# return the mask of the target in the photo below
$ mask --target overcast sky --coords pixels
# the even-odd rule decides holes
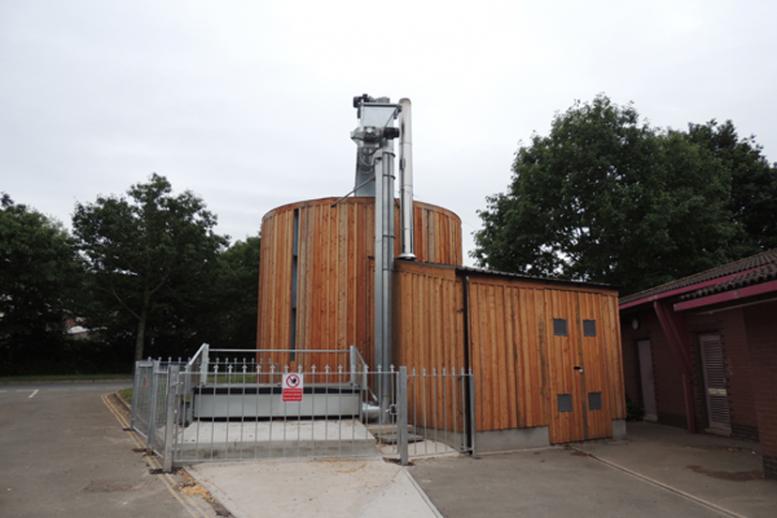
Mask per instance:
[[[485,196],[506,188],[514,150],[534,132],[547,133],[553,114],[603,91],[619,104],[631,101],[654,126],[682,128],[690,121],[732,119],[742,134],[755,134],[771,161],[777,159],[777,3],[768,1],[576,2],[422,2],[319,1],[315,2],[69,1],[0,0],[0,190],[68,224],[76,201],[91,201],[99,194],[120,193],[155,171],[168,177],[176,190],[191,189],[219,216],[219,230],[237,239],[256,233],[264,212],[290,201],[345,193],[352,187],[355,149],[348,135],[357,123],[351,97],[363,93],[413,99],[416,198],[453,209],[462,219],[466,250],[470,250]]]

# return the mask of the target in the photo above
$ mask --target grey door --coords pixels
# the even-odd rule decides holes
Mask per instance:
[[[653,361],[650,341],[646,340],[637,342],[639,357],[640,375],[643,401],[644,415],[644,420],[657,422],[657,414],[655,392],[655,386],[653,370]]]
[[[707,406],[707,411],[710,431],[715,431],[729,434],[731,430],[730,417],[727,390],[727,380],[724,354],[720,336],[716,334],[706,334],[699,337]]]

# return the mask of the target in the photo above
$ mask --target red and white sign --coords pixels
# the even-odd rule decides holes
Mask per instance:
[[[303,397],[304,380],[302,373],[284,373],[282,379],[282,402],[301,402]]]

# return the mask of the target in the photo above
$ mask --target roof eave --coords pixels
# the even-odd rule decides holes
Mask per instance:
[[[628,302],[619,304],[620,311],[670,297],[676,296],[691,292],[704,288],[724,283],[740,275],[744,272],[752,270],[752,268],[741,272],[733,273],[681,287],[672,289],[662,292],[656,293],[635,299]]]
[[[676,303],[673,305],[674,311],[684,311],[714,305],[722,304],[756,296],[777,292],[777,280],[766,282],[713,294]]]

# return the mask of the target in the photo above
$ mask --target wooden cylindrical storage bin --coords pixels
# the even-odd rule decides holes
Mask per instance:
[[[260,260],[258,325],[257,348],[297,350],[340,349],[356,345],[365,359],[372,367],[373,345],[374,197],[351,197],[337,202],[337,198],[326,198],[299,202],[281,206],[267,213],[262,220]],[[462,264],[461,223],[459,217],[447,209],[416,201],[414,205],[414,228],[415,251],[418,261],[457,265]],[[292,358],[277,358],[281,361],[304,359],[306,363],[336,367],[338,362],[347,367],[347,358],[336,359],[329,355],[312,356],[308,353],[298,353]],[[395,253],[399,255],[401,234],[398,209],[395,224]]]

